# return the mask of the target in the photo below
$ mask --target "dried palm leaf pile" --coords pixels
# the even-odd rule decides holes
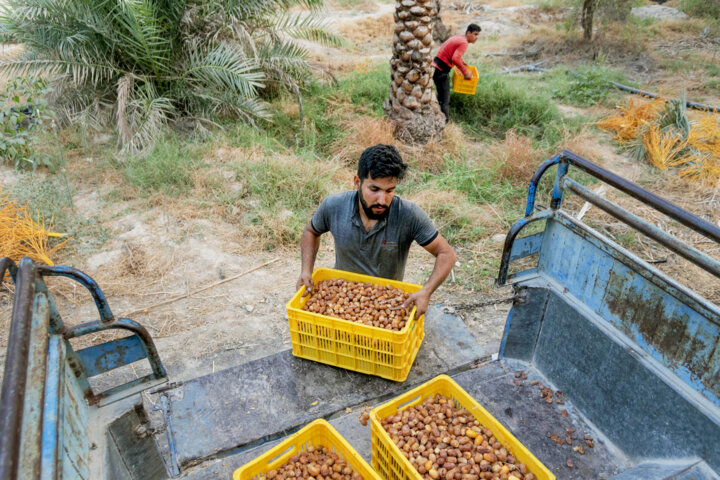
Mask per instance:
[[[630,151],[636,159],[645,159],[660,170],[677,169],[679,176],[700,182],[711,187],[720,187],[720,120],[717,115],[709,112],[695,112],[689,117],[685,107],[686,102],[684,97],[667,101],[662,99],[648,100],[631,99],[623,106],[618,108],[618,114],[598,122],[599,128],[613,135],[622,147]]]
[[[40,262],[50,265],[54,265],[50,257],[65,245],[66,241],[61,241],[50,247],[49,238],[54,237],[59,237],[63,235],[50,231],[50,221],[46,227],[45,222],[41,217],[38,222],[33,219],[26,206],[22,206],[11,200],[9,196],[3,194],[0,188],[0,257],[9,257],[17,262],[23,257],[28,256],[36,262]]]

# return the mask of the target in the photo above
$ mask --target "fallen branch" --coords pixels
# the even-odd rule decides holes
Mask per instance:
[[[270,261],[234,276],[222,280],[185,294],[177,297],[142,308],[123,314],[122,317],[127,318],[138,313],[146,313],[151,309],[166,305],[191,296],[193,295],[220,285],[237,279],[267,266],[280,260],[280,258],[276,258]]]

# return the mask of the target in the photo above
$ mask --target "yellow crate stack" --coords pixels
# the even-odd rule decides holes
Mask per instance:
[[[326,421],[322,419],[318,419],[309,424],[302,429],[262,455],[236,470],[233,475],[233,480],[258,480],[265,477],[266,473],[283,465],[293,456],[306,451],[309,446],[322,446],[337,453],[341,457],[358,473],[366,480],[382,480],[379,476],[339,433]]]
[[[424,315],[416,319],[414,306],[406,326],[400,331],[394,331],[339,319],[303,310],[302,306],[307,302],[310,296],[301,296],[306,292],[303,286],[287,304],[287,309],[293,352],[295,356],[331,365],[396,381],[405,381],[424,337]],[[313,273],[313,282],[317,283],[323,280],[340,278],[345,280],[382,285],[389,285],[407,292],[413,293],[423,288],[419,285],[337,270],[320,268]]]
[[[555,480],[555,476],[521,443],[499,422],[453,380],[448,375],[441,375],[428,382],[372,410],[370,414],[372,451],[372,466],[385,480],[423,480],[422,476],[418,473],[380,424],[381,419],[423,402],[426,398],[439,394],[452,399],[466,410],[485,427],[489,429],[498,440],[509,449],[518,460],[525,464],[538,480]]]

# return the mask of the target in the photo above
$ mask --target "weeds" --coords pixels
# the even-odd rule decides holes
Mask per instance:
[[[720,0],[680,0],[680,10],[689,15],[695,17],[699,17],[711,19],[717,22],[720,22]]]
[[[192,186],[192,170],[199,164],[200,154],[196,145],[182,141],[179,136],[166,136],[157,142],[146,155],[129,157],[121,166],[124,176],[130,183],[139,188],[143,197],[155,193],[163,193],[170,196],[176,196],[187,192]]]
[[[611,105],[617,96],[611,82],[615,81],[621,83],[626,81],[624,75],[606,68],[598,67],[586,67],[574,71],[566,70],[560,74],[554,72],[549,76],[557,86],[553,90],[553,97],[574,105],[583,106],[588,106],[596,104]]]
[[[528,88],[527,84],[495,75],[481,77],[475,95],[452,94],[450,104],[451,118],[463,123],[475,131],[485,133],[496,138],[503,138],[508,130],[515,129],[519,134],[548,141],[555,141],[554,132],[548,126],[562,124],[562,118],[559,112],[546,93]]]

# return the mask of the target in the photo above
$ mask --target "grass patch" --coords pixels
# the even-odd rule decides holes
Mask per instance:
[[[712,19],[717,22],[720,22],[720,0],[681,0],[679,5],[681,10],[690,16]]]
[[[123,173],[128,182],[138,188],[144,196],[156,193],[161,193],[171,196],[177,196],[187,192],[193,186],[192,175],[193,169],[199,164],[202,150],[201,146],[194,143],[185,141],[178,136],[170,135],[156,142],[152,149],[144,155],[129,157],[122,166]]]
[[[366,108],[376,116],[384,116],[383,103],[388,98],[391,78],[389,64],[384,63],[371,69],[364,73],[357,72],[353,72],[342,78],[339,82],[338,90],[348,96],[354,105],[361,107]]]
[[[554,136],[558,133],[549,127],[562,125],[562,117],[548,94],[540,89],[529,86],[526,81],[493,75],[481,76],[475,95],[451,94],[451,119],[461,122],[473,130],[497,138],[503,138],[508,130],[513,129],[520,134],[539,140],[556,141]]]
[[[339,191],[339,185],[334,176],[341,166],[332,162],[286,155],[270,155],[265,157],[234,163],[233,168],[236,172],[236,180],[242,182],[242,187],[236,194],[235,203],[244,213],[245,221],[262,241],[262,247],[269,251],[281,246],[297,244],[302,230],[309,220],[312,213],[326,196],[333,192]]]
[[[547,82],[554,98],[573,105],[584,107],[599,104],[610,107],[616,103],[620,96],[612,86],[611,82],[629,84],[624,74],[604,67],[597,67],[593,66],[580,68],[574,71],[566,69],[557,69],[543,76],[543,81]]]

